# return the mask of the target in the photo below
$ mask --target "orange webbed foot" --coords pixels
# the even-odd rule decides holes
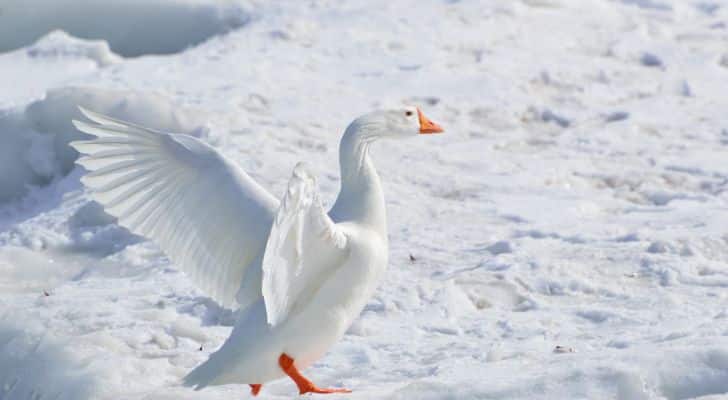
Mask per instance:
[[[344,388],[319,388],[299,372],[294,363],[294,360],[286,354],[284,352],[279,358],[279,364],[283,371],[295,382],[298,387],[300,394],[311,393],[323,394],[340,393],[351,393],[351,390]]]
[[[303,389],[299,389],[299,394],[312,393],[322,394],[343,393],[351,393],[352,391],[348,389],[344,388],[320,388],[313,386],[314,387]]]
[[[262,387],[262,384],[249,384],[249,385],[251,388],[251,393],[253,396],[257,396],[259,393]]]

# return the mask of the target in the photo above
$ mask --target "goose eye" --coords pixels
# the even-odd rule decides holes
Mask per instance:
[[[411,111],[406,111],[405,113],[406,117],[407,115],[408,117],[413,115],[413,112]]]

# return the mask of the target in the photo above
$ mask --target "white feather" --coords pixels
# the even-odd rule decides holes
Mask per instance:
[[[85,116],[96,124],[73,121],[78,129],[98,138],[70,143],[74,148],[85,155],[78,160],[89,172],[81,181],[92,190],[92,197],[104,206],[105,210],[118,218],[118,223],[133,232],[151,239],[203,290],[218,302],[227,307],[245,305],[260,297],[259,285],[246,285],[246,293],[238,293],[245,276],[251,268],[261,268],[256,262],[263,252],[278,204],[277,200],[248,176],[243,170],[205,143],[193,137],[160,132],[104,116],[82,109]]]
[[[384,200],[378,176],[368,155],[368,145],[374,138],[394,132],[400,135],[419,135],[420,128],[418,122],[401,117],[406,113],[397,110],[376,112],[357,118],[346,130],[339,149],[342,172],[341,192],[331,211],[326,213],[321,204],[314,177],[300,164],[296,166],[271,228],[265,250],[255,263],[263,266],[247,273],[243,281],[243,287],[256,287],[264,296],[241,312],[230,336],[220,348],[184,378],[184,384],[199,390],[207,386],[234,383],[262,384],[286,375],[279,363],[282,354],[289,356],[300,371],[322,357],[329,348],[340,339],[363,308],[375,289],[376,284],[386,267],[388,247]],[[305,393],[306,387],[298,387]]]
[[[323,209],[317,190],[315,179],[300,162],[295,168],[286,193],[282,200],[268,239],[262,265],[263,274],[262,291],[265,302],[267,321],[273,327],[284,321],[297,304],[305,303],[309,296],[313,294],[317,288],[317,284],[332,274],[331,269],[342,264],[336,260],[344,257],[347,240],[346,236],[334,223]]]
[[[238,167],[211,147],[192,137],[159,132],[82,110],[93,123],[73,121],[78,128],[97,137],[93,140],[73,142],[72,146],[85,155],[77,161],[90,171],[82,180],[92,191],[94,198],[125,227],[136,233],[156,241],[169,257],[212,297],[226,306],[245,306],[229,338],[218,351],[184,378],[184,384],[200,389],[206,386],[238,382],[263,383],[285,375],[278,361],[282,353],[290,356],[301,370],[319,359],[344,333],[364,307],[387,263],[387,236],[384,201],[378,176],[367,154],[368,143],[387,132],[408,135],[419,134],[420,127],[413,121],[401,118],[402,112],[382,111],[360,117],[349,126],[341,141],[342,191],[329,214],[323,209],[314,177],[300,164],[296,166],[286,192],[280,204]]]

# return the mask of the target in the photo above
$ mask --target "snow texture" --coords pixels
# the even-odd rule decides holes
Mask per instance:
[[[190,46],[198,44],[212,36],[225,33],[248,23],[251,17],[245,5],[239,2],[206,0],[107,0],[102,2],[91,0],[5,0],[0,11],[0,51],[14,50],[28,45],[47,33],[57,30],[62,30],[74,36],[86,39],[104,39],[116,53],[130,57],[148,54],[166,54],[179,52]]]
[[[159,94],[84,88],[68,87],[49,91],[45,98],[36,101],[21,109],[10,110],[0,121],[0,129],[4,136],[4,145],[0,149],[0,169],[8,173],[0,175],[0,200],[14,199],[26,194],[29,186],[46,184],[56,178],[67,175],[73,168],[78,153],[67,144],[71,141],[90,138],[86,134],[79,131],[72,125],[71,120],[82,118],[78,106],[84,106],[118,118],[123,118],[158,129],[200,135],[205,133],[204,121],[188,110],[179,109],[168,97]]]
[[[119,227],[83,189],[68,141],[82,137],[69,121],[80,116],[77,105],[159,129],[192,134],[221,150],[280,198],[295,164],[305,160],[317,178],[323,202],[330,204],[338,191],[338,140],[350,120],[377,107],[416,104],[447,133],[375,145],[371,152],[383,182],[389,215],[390,266],[378,290],[342,341],[304,373],[321,386],[344,386],[354,390],[347,399],[715,399],[728,397],[728,98],[725,90],[728,79],[728,1],[683,0],[356,1],[343,3],[312,0],[278,3],[201,0],[13,1],[0,4],[0,151],[0,399],[226,399],[248,397],[248,386],[228,385],[195,392],[181,386],[179,380],[221,345],[237,316],[205,296],[154,244]],[[261,399],[287,399],[297,392],[289,379],[264,385]]]

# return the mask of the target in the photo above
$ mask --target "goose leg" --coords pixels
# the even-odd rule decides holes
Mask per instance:
[[[251,392],[253,396],[257,396],[259,393],[262,387],[262,384],[249,384],[249,385],[251,388]]]
[[[306,378],[299,372],[294,363],[294,359],[293,359],[283,352],[279,358],[279,364],[283,371],[295,382],[298,387],[300,394],[311,393],[318,393],[322,394],[335,393],[351,393],[350,390],[343,388],[319,388],[312,382]]]

